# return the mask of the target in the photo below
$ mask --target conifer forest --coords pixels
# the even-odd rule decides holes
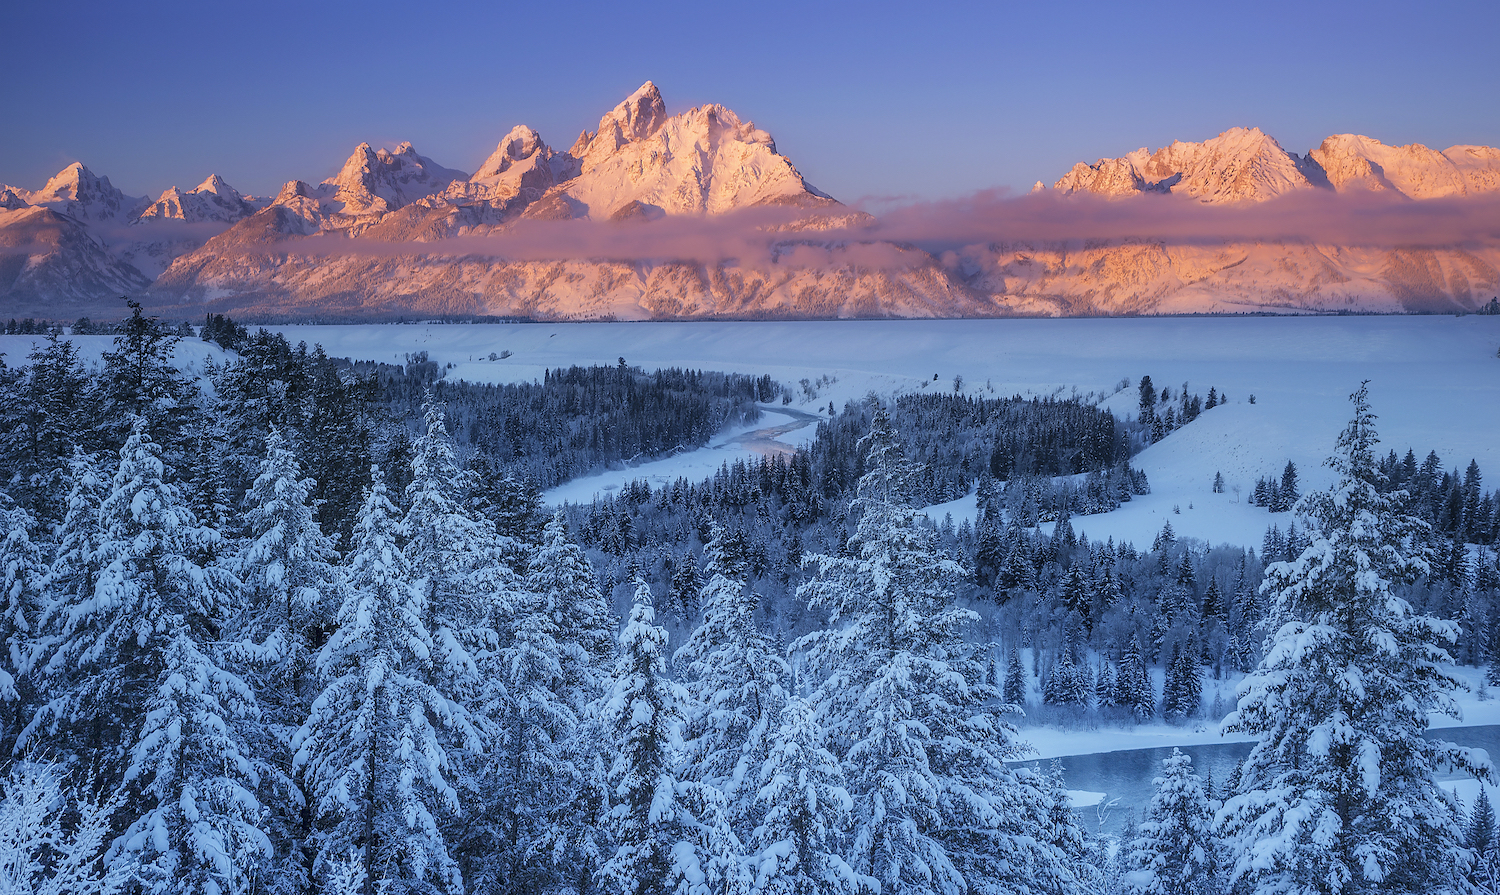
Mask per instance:
[[[1442,770],[1494,780],[1487,755],[1424,736],[1430,713],[1452,713],[1458,666],[1485,667],[1500,687],[1500,502],[1476,463],[1378,439],[1378,411],[1362,386],[1349,397],[1347,426],[1328,450],[1333,487],[1306,489],[1293,462],[1265,470],[1247,501],[1268,511],[1263,543],[1244,548],[1179,538],[1167,523],[1148,545],[1087,538],[1077,521],[1151,492],[1134,455],[1216,409],[1223,395],[1155,387],[1142,369],[1137,413],[1120,416],[1084,398],[936,392],[830,404],[807,445],[666,485],[640,480],[592,503],[545,507],[542,492],[589,472],[689,450],[793,397],[771,376],[613,365],[553,369],[533,383],[483,386],[454,380],[420,352],[395,365],[341,357],[215,316],[200,329],[167,327],[135,306],[98,365],[55,330],[29,357],[0,360],[0,789],[0,891],[204,895],[951,895],[1500,892],[1500,847],[1489,797],[1464,805],[1434,782]],[[1177,752],[1123,830],[1096,830],[1073,808],[1059,771],[1027,760],[1025,729],[1155,721],[1244,733],[1256,743],[1231,779],[1208,780]],[[229,358],[190,378],[171,359],[179,339],[216,340]],[[977,520],[930,519],[919,510],[974,493]]]

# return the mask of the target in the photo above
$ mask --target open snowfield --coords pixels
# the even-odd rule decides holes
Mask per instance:
[[[1268,524],[1286,522],[1244,502],[1258,476],[1279,475],[1288,458],[1296,463],[1305,491],[1331,481],[1322,465],[1349,414],[1348,395],[1367,378],[1385,447],[1438,452],[1448,469],[1476,459],[1493,484],[1500,468],[1500,317],[1173,318],[533,324],[277,327],[294,342],[322,343],[330,355],[400,362],[409,352],[426,351],[453,376],[477,382],[528,381],[552,367],[626,362],[648,369],[672,366],[772,375],[799,393],[793,408],[816,412],[865,396],[953,388],[956,375],[967,393],[1038,396],[1093,392],[1118,414],[1134,413],[1140,376],[1178,392],[1183,382],[1203,396],[1211,385],[1228,394],[1229,404],[1206,414],[1135,458],[1148,475],[1154,492],[1106,516],[1075,518],[1075,528],[1093,537],[1148,542],[1168,519],[1178,534],[1210,542],[1258,545]],[[719,445],[658,462],[645,474],[667,481],[751,452]],[[627,473],[549,495],[551,500],[582,500],[632,476]],[[933,510],[934,517],[972,515],[971,499]],[[1216,470],[1226,477],[1226,494],[1210,492]],[[810,427],[795,431],[793,438],[811,437]],[[511,357],[488,361],[505,350]]]

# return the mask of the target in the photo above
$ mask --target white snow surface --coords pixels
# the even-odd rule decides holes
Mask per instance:
[[[826,414],[828,404],[928,390],[951,391],[959,374],[965,394],[1038,397],[1093,393],[1118,415],[1134,415],[1141,375],[1177,394],[1184,380],[1197,395],[1215,386],[1229,400],[1133,458],[1148,475],[1153,491],[1108,514],[1073,518],[1074,529],[1094,539],[1109,537],[1146,546],[1168,520],[1179,537],[1258,547],[1268,524],[1285,527],[1289,518],[1245,503],[1258,477],[1280,474],[1287,460],[1295,461],[1303,491],[1332,484],[1323,464],[1349,414],[1348,396],[1367,378],[1384,450],[1437,451],[1446,468],[1463,468],[1472,458],[1493,477],[1500,468],[1500,317],[1273,317],[625,323],[275,327],[294,342],[322,343],[329,354],[401,363],[407,353],[425,350],[452,377],[477,382],[538,381],[547,368],[625,362],[649,370],[672,366],[773,376],[798,394],[791,408]],[[712,446],[548,495],[550,500],[589,500],[592,492],[645,475],[657,482],[711,471],[735,456],[722,437]],[[973,498],[932,510],[936,522],[950,511],[956,524],[973,511]],[[1224,473],[1226,493],[1213,494],[1210,485],[1216,471]],[[812,426],[795,431],[792,437],[811,438]],[[512,356],[494,362],[484,359],[505,350]],[[781,422],[769,413],[757,427]]]

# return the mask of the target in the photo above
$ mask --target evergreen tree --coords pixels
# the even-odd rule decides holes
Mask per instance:
[[[671,581],[670,603],[681,615],[684,620],[690,620],[696,617],[700,607],[699,598],[702,585],[696,561],[691,553],[685,553],[677,562],[677,566]]]
[[[1426,526],[1403,510],[1403,492],[1384,493],[1373,451],[1377,438],[1364,384],[1351,398],[1356,410],[1329,463],[1339,479],[1330,491],[1311,492],[1297,504],[1312,541],[1294,561],[1271,565],[1261,589],[1275,599],[1276,632],[1258,669],[1242,686],[1239,706],[1223,727],[1260,737],[1240,774],[1237,794],[1227,802],[1220,816],[1232,852],[1231,882],[1262,892],[1438,892],[1452,889],[1463,861],[1461,823],[1452,801],[1437,785],[1432,774],[1443,761],[1488,778],[1490,765],[1467,750],[1423,738],[1430,710],[1457,714],[1451,693],[1463,684],[1441,666],[1450,661],[1444,646],[1458,636],[1456,625],[1416,613],[1393,587],[1426,571]]]
[[[1201,710],[1202,691],[1201,672],[1196,649],[1190,641],[1183,650],[1174,644],[1172,658],[1167,668],[1167,679],[1164,696],[1163,716],[1169,720],[1182,720],[1198,716]]]
[[[30,536],[35,521],[23,508],[5,506],[6,496],[0,491],[0,614],[0,690],[0,747],[10,754],[22,727],[29,721],[37,696],[33,691],[31,673],[37,638],[36,626],[43,608],[47,570],[42,549]]]
[[[1074,663],[1071,646],[1065,646],[1062,657],[1053,668],[1044,691],[1044,702],[1055,705],[1086,706],[1088,701],[1088,694],[1084,684],[1083,675],[1087,671]]]
[[[429,392],[423,405],[425,430],[412,446],[409,483],[405,489],[408,508],[398,533],[404,538],[403,552],[417,587],[423,591],[424,627],[432,636],[435,649],[428,673],[433,683],[451,699],[461,701],[477,694],[479,676],[473,655],[492,637],[497,622],[510,612],[509,598],[519,587],[519,580],[505,562],[499,536],[487,519],[477,518],[469,512],[461,489],[465,480],[447,432],[445,407],[433,401]]]
[[[484,718],[491,750],[479,767],[481,780],[476,783],[489,810],[464,822],[463,832],[475,870],[468,876],[471,889],[498,892],[526,892],[552,890],[569,869],[557,861],[578,857],[576,849],[558,849],[563,831],[575,832],[577,819],[572,810],[576,794],[588,792],[589,784],[570,750],[581,726],[576,704],[573,655],[555,617],[554,590],[517,593],[505,641],[492,657],[481,657],[486,680]]]
[[[32,730],[53,745],[72,743],[92,759],[91,775],[104,786],[120,787],[130,808],[129,827],[113,860],[141,860],[144,884],[153,892],[238,893],[250,888],[254,862],[269,851],[260,823],[260,805],[254,794],[260,770],[239,737],[238,722],[258,717],[253,692],[212,653],[232,610],[238,582],[221,568],[200,566],[195,557],[218,540],[218,532],[200,526],[172,483],[143,417],[137,417],[123,448],[110,491],[93,514],[86,471],[69,502],[80,516],[94,515],[95,531],[72,538],[54,573],[68,583],[46,617],[49,653],[42,671],[48,698],[32,720]]]
[[[1479,855],[1485,855],[1495,844],[1496,820],[1494,811],[1487,793],[1487,787],[1481,786],[1466,824],[1464,834],[1464,845]]]
[[[759,771],[756,801],[762,817],[752,836],[752,858],[756,868],[755,892],[760,895],[842,895],[879,891],[874,880],[858,875],[839,854],[840,835],[849,827],[852,801],[844,785],[844,775],[838,760],[822,745],[823,731],[812,703],[795,697],[783,708],[771,753]]]
[[[131,316],[123,323],[113,351],[105,353],[99,383],[101,394],[100,417],[95,421],[107,443],[121,444],[138,419],[145,420],[146,429],[168,459],[175,464],[180,461],[178,441],[184,425],[193,412],[192,393],[194,389],[177,370],[173,357],[177,337],[159,323],[158,318],[145,316],[141,304],[130,300]]]
[[[325,636],[337,603],[341,601],[337,556],[330,539],[318,527],[311,504],[315,483],[302,477],[300,465],[279,430],[272,429],[265,439],[266,454],[247,497],[246,540],[232,564],[250,599],[247,615],[237,627],[239,633],[257,643],[255,661],[265,669],[261,689],[273,698],[262,707],[271,722],[294,730],[307,716],[316,683],[313,654]]]
[[[715,522],[712,539],[705,549],[709,579],[702,591],[703,620],[675,656],[677,664],[687,670],[690,707],[684,724],[692,779],[718,787],[723,792],[733,819],[738,822],[749,817],[755,794],[747,787],[769,754],[777,722],[787,698],[784,682],[790,680],[790,668],[769,636],[755,622],[758,597],[748,588],[746,562],[733,554],[743,551],[738,539]]]
[[[1028,688],[1027,675],[1019,654],[1019,650],[1012,648],[1009,654],[1005,675],[1002,696],[1004,703],[1022,709],[1026,704],[1026,696]]]
[[[373,461],[370,433],[363,413],[369,397],[359,381],[342,379],[334,364],[328,360],[319,345],[311,355],[314,370],[312,406],[306,434],[302,441],[304,467],[316,484],[314,499],[319,511],[319,524],[341,552],[349,548],[364,494],[370,483],[368,473]]]
[[[1138,418],[1141,423],[1149,425],[1150,421],[1154,418],[1157,398],[1156,392],[1149,376],[1142,376],[1138,388]]]
[[[651,592],[643,580],[638,579],[632,614],[620,633],[618,662],[612,683],[599,708],[599,717],[610,736],[615,758],[609,776],[613,804],[604,819],[615,849],[600,871],[600,877],[611,890],[632,895],[650,895],[675,891],[710,893],[737,875],[737,855],[722,853],[739,847],[722,824],[702,820],[723,804],[713,789],[679,779],[676,770],[682,755],[681,729],[688,692],[664,676],[668,632],[655,624]]]
[[[316,872],[327,875],[348,854],[359,854],[365,876],[365,895],[384,892],[464,891],[461,875],[439,828],[440,817],[460,809],[457,793],[447,778],[446,730],[472,749],[479,749],[479,737],[466,710],[429,682],[436,647],[426,625],[425,597],[396,541],[395,507],[389,501],[378,469],[371,469],[372,483],[357,525],[337,627],[318,655],[317,668],[325,686],[293,741],[297,763],[314,798],[317,814],[324,820]]]
[[[305,478],[286,440],[274,428],[264,439],[266,454],[247,496],[246,540],[233,560],[233,569],[243,583],[248,605],[232,629],[233,636],[245,642],[264,723],[256,728],[253,748],[276,771],[262,779],[263,802],[284,808],[273,813],[266,830],[284,869],[266,882],[271,890],[301,892],[307,887],[306,870],[310,864],[312,823],[307,794],[298,788],[293,773],[292,737],[310,713],[319,688],[315,657],[332,627],[333,614],[343,597],[332,541],[319,529],[310,505],[315,484]]]
[[[800,639],[797,649],[806,649],[811,667],[825,675],[815,697],[832,721],[831,736],[840,746],[854,804],[853,850],[848,856],[855,871],[879,880],[882,892],[951,893],[973,886],[1031,886],[1067,891],[1077,884],[1068,861],[1040,835],[1039,820],[1044,814],[1044,794],[1002,763],[1016,754],[1015,729],[991,706],[997,693],[985,684],[974,651],[962,636],[975,614],[953,606],[952,589],[965,570],[936,551],[931,531],[916,524],[905,494],[916,472],[905,460],[886,411],[881,409],[862,445],[866,458],[855,507],[860,516],[844,556],[807,556],[814,575],[799,591],[812,604],[830,611],[829,628]]]
[[[46,343],[33,349],[19,389],[20,399],[12,409],[16,416],[0,435],[0,457],[10,456],[9,482],[0,482],[39,521],[49,524],[59,521],[65,513],[66,477],[73,448],[83,441],[88,381],[83,371],[75,345],[52,334]]]
[[[574,891],[587,892],[608,851],[598,824],[608,805],[606,739],[591,708],[602,693],[615,659],[615,617],[595,584],[595,577],[581,549],[569,540],[565,516],[559,510],[545,526],[540,547],[530,557],[523,593],[551,618],[550,635],[556,645],[557,676],[550,692],[568,708],[577,724],[562,741],[550,732],[548,769],[559,772],[541,780],[542,796],[550,792],[558,798],[547,814],[553,850],[547,858],[556,872],[571,880]],[[567,718],[561,709],[553,708],[550,717]]]
[[[1135,838],[1129,842],[1131,872],[1126,881],[1129,890],[1152,895],[1217,895],[1218,847],[1213,829],[1214,815],[1219,806],[1211,797],[1202,779],[1192,771],[1191,758],[1174,748],[1171,756],[1163,760],[1163,774],[1153,780],[1154,794]]]
[[[1280,504],[1280,511],[1290,510],[1300,498],[1297,470],[1294,463],[1288,460],[1281,477],[1278,493]]]
[[[606,669],[614,659],[616,618],[596,585],[594,573],[581,549],[569,539],[565,514],[559,510],[545,526],[541,546],[530,558],[523,590],[543,596],[563,640],[564,652],[565,692],[575,711],[582,714],[603,686],[607,675]]]
[[[262,827],[261,804],[256,793],[265,769],[239,738],[236,721],[259,719],[255,697],[247,683],[202,652],[187,631],[179,630],[161,656],[162,669],[155,693],[146,701],[144,723],[123,780],[127,787],[144,795],[150,807],[132,821],[120,843],[126,853],[140,855],[139,876],[149,892],[191,895],[235,895],[252,892],[261,884],[261,862],[272,857],[272,845]]]
[[[1119,673],[1116,679],[1116,690],[1115,705],[1128,709],[1137,720],[1147,720],[1155,714],[1155,695],[1136,640],[1132,638],[1122,659]]]

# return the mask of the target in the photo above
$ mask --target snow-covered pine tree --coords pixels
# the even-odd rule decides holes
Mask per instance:
[[[364,893],[464,892],[461,874],[439,829],[439,818],[460,808],[456,791],[447,778],[446,731],[477,752],[481,741],[466,709],[429,682],[434,652],[433,638],[426,627],[425,596],[397,544],[395,512],[378,469],[371,468],[372,481],[356,526],[337,628],[317,656],[317,668],[325,686],[293,741],[296,765],[304,776],[323,824],[316,873],[328,874],[349,854],[359,854],[366,876]]]
[[[512,609],[502,645],[491,655],[480,655],[480,667],[485,676],[482,722],[490,750],[477,769],[482,772],[477,783],[488,809],[465,823],[464,840],[476,854],[465,856],[470,864],[469,884],[475,891],[514,892],[551,891],[570,869],[559,861],[579,858],[566,846],[576,844],[578,826],[595,818],[575,816],[575,796],[588,791],[590,784],[569,750],[579,733],[580,720],[572,701],[570,654],[554,617],[553,592],[521,592],[512,596]]]
[[[31,531],[35,523],[31,515],[19,506],[6,506],[7,497],[0,491],[0,614],[0,649],[4,650],[0,660],[0,749],[9,755],[23,726],[29,721],[35,700],[30,673],[37,640],[35,626],[41,614],[47,568],[41,546],[32,540]]]
[[[473,655],[495,641],[495,627],[504,624],[512,610],[508,603],[521,584],[505,562],[506,550],[491,521],[471,513],[461,489],[465,479],[447,432],[444,406],[434,401],[429,392],[423,404],[425,431],[412,445],[411,480],[404,493],[410,507],[401,523],[404,553],[417,586],[422,589],[426,614],[422,620],[433,639],[435,649],[429,674],[434,684],[451,699],[471,698],[477,693],[479,673]]]
[[[1153,688],[1141,655],[1138,641],[1132,636],[1122,660],[1116,680],[1115,705],[1129,710],[1136,720],[1143,721],[1154,716],[1156,702]]]
[[[1101,660],[1093,681],[1093,696],[1094,704],[1100,707],[1111,707],[1115,706],[1117,672],[1113,665],[1107,661]]]
[[[1163,760],[1163,774],[1153,780],[1154,793],[1136,837],[1126,844],[1130,852],[1128,864],[1131,871],[1126,880],[1128,888],[1143,895],[1216,895],[1218,888],[1219,843],[1213,829],[1214,815],[1219,806],[1207,793],[1202,779],[1192,771],[1191,757],[1174,748],[1172,755]]]
[[[290,740],[311,712],[312,701],[320,689],[315,664],[317,643],[328,629],[342,598],[336,550],[317,524],[312,507],[315,482],[305,477],[286,439],[274,427],[264,438],[266,452],[246,497],[245,540],[231,562],[248,598],[246,608],[232,634],[246,643],[243,650],[252,666],[264,724],[253,746],[275,770],[262,784],[276,794],[274,798],[263,795],[263,801],[284,807],[271,815],[266,828],[284,870],[268,881],[270,890],[301,892],[309,883],[305,875],[311,848],[307,794],[295,789]]]
[[[589,892],[595,874],[609,852],[599,821],[610,802],[605,776],[612,756],[606,753],[606,735],[596,714],[598,701],[614,664],[617,620],[595,583],[595,575],[581,549],[569,539],[565,515],[559,510],[544,527],[541,546],[529,558],[523,594],[535,596],[550,614],[561,674],[555,694],[571,711],[578,723],[564,742],[551,744],[562,749],[577,780],[564,803],[550,815],[554,865],[576,892]],[[492,698],[502,695],[491,687],[485,697]]]
[[[72,745],[89,758],[89,771],[102,786],[123,788],[129,828],[112,861],[141,860],[143,880],[151,892],[232,893],[249,891],[259,857],[268,854],[255,791],[260,770],[239,737],[238,721],[252,721],[259,715],[251,689],[216,657],[218,635],[231,614],[238,583],[226,570],[197,563],[220,536],[197,523],[177,486],[168,482],[159,446],[147,435],[145,418],[137,417],[119,456],[119,467],[97,513],[97,533],[75,538],[63,571],[71,584],[48,611],[48,657],[42,673],[48,697],[31,726],[48,745]],[[69,505],[86,516],[90,501],[79,484]],[[74,563],[95,570],[91,588],[73,590],[87,583],[88,572],[76,576]]]
[[[778,718],[787,698],[785,684],[790,678],[790,667],[768,634],[761,629],[754,618],[758,597],[748,586],[748,565],[742,537],[714,522],[712,540],[705,546],[707,583],[702,588],[699,604],[703,610],[703,620],[675,655],[675,661],[688,672],[687,689],[690,697],[684,731],[689,763],[685,773],[690,778],[722,790],[733,822],[744,833],[748,833],[755,793],[751,785],[769,753]]]
[[[837,759],[822,744],[823,730],[814,705],[808,700],[793,697],[782,710],[771,754],[758,770],[756,803],[760,810],[760,821],[752,836],[752,858],[756,868],[755,895],[851,895],[879,891],[875,880],[858,875],[839,854],[840,839],[849,826],[852,801],[844,785],[843,771]]]
[[[30,352],[15,406],[9,408],[14,429],[6,440],[16,448],[16,468],[8,470],[6,487],[21,506],[46,526],[56,524],[65,512],[66,476],[73,443],[82,431],[85,409],[84,396],[88,382],[78,358],[78,351],[72,340],[61,340],[54,334]]]
[[[1041,820],[1039,838],[1049,848],[1043,854],[1050,863],[1034,867],[1024,880],[1040,892],[1074,891],[1095,892],[1100,882],[1098,870],[1086,863],[1087,846],[1083,830],[1073,809],[1071,795],[1067,789],[1060,761],[1054,758],[1045,773],[1036,767],[1024,768],[1017,775],[1019,781],[1036,794],[1028,810],[1037,811]],[[1012,887],[999,888],[990,884],[989,891],[1010,891]],[[1022,886],[1014,886],[1015,890],[1026,891]]]
[[[134,819],[119,843],[127,854],[141,856],[140,877],[148,892],[190,895],[238,895],[253,892],[265,884],[263,862],[272,856],[273,846],[262,828],[261,805],[257,793],[265,767],[241,740],[238,720],[259,720],[253,691],[239,676],[218,666],[185,631],[179,631],[165,650],[158,688],[146,704],[144,728],[132,752],[124,783],[147,796],[152,807]]]
[[[1023,783],[1002,761],[1019,753],[1015,730],[996,705],[994,688],[985,686],[976,653],[962,635],[975,614],[953,606],[953,588],[965,569],[937,552],[932,531],[918,525],[904,493],[913,476],[885,409],[880,409],[862,445],[867,457],[855,504],[860,518],[842,556],[810,555],[803,561],[814,573],[798,594],[830,614],[828,629],[801,638],[795,648],[807,651],[810,667],[824,677],[814,697],[832,722],[830,734],[840,747],[854,805],[850,866],[881,883],[882,891],[913,895],[1028,887],[1068,892],[1077,884],[1070,861],[1041,836],[1040,819],[1046,814],[1041,790]]]
[[[1195,717],[1201,712],[1202,690],[1201,668],[1193,638],[1181,643],[1174,643],[1170,660],[1167,664],[1163,699],[1162,716],[1169,721],[1180,721]]]
[[[63,519],[53,532],[52,558],[44,580],[45,599],[37,625],[37,635],[45,639],[36,646],[44,649],[48,639],[57,635],[64,620],[58,613],[73,604],[90,599],[102,561],[99,548],[102,537],[99,512],[109,489],[110,476],[94,458],[75,449],[68,466],[68,491]]]
[[[69,490],[64,517],[54,534],[53,556],[42,581],[42,602],[36,622],[28,664],[35,663],[32,674],[37,686],[52,691],[36,706],[15,744],[16,751],[35,748],[40,741],[61,752],[85,747],[89,734],[63,721],[64,704],[57,700],[57,691],[74,671],[66,659],[56,661],[58,641],[68,633],[73,608],[91,602],[101,563],[100,544],[103,536],[99,509],[109,492],[105,475],[91,458],[76,449],[69,463]],[[92,768],[97,773],[102,755],[91,755]]]
[[[585,892],[605,853],[597,825],[607,804],[600,731],[587,709],[599,696],[613,650],[613,620],[582,551],[568,539],[566,520],[560,511],[545,525],[540,546],[529,558],[525,585],[515,596],[499,649],[481,654],[483,722],[488,732],[489,748],[479,783],[487,810],[465,823],[465,838],[473,867],[471,888],[495,891],[529,891],[568,885]]]
[[[666,677],[667,631],[655,624],[652,593],[639,577],[631,615],[619,634],[619,655],[612,682],[597,710],[615,755],[609,774],[612,806],[603,819],[615,847],[598,874],[608,890],[631,895],[658,895],[669,892],[696,895],[748,888],[748,875],[739,860],[737,843],[721,817],[712,817],[723,801],[714,788],[677,778],[683,751],[681,734],[687,690]]]
[[[607,670],[615,655],[617,618],[597,586],[595,574],[581,548],[570,540],[565,515],[558,510],[543,529],[542,544],[529,561],[523,590],[544,596],[565,647],[565,666],[568,697],[576,712],[582,715],[598,694],[608,676]]]
[[[683,619],[688,620],[695,618],[700,607],[699,598],[702,585],[696,561],[690,552],[686,552],[676,561],[677,565],[672,577],[669,597],[673,608],[680,613]]]
[[[1065,645],[1060,659],[1053,665],[1044,689],[1044,702],[1052,705],[1087,706],[1088,696],[1083,684],[1083,669],[1074,663],[1071,645]]]
[[[1468,848],[1481,855],[1488,851],[1495,844],[1496,822],[1494,810],[1487,793],[1487,787],[1481,786],[1465,825],[1464,842]]]
[[[1274,632],[1258,669],[1241,685],[1238,709],[1227,717],[1223,728],[1260,737],[1218,819],[1231,855],[1229,883],[1249,891],[1282,893],[1449,892],[1461,887],[1459,868],[1465,861],[1460,815],[1452,799],[1434,782],[1434,769],[1445,762],[1489,779],[1490,764],[1469,750],[1422,737],[1431,711],[1458,714],[1451,693],[1464,685],[1442,666],[1450,661],[1445,646],[1457,638],[1457,625],[1417,613],[1393,588],[1426,570],[1426,525],[1405,511],[1403,491],[1384,493],[1373,449],[1378,440],[1365,384],[1350,397],[1356,410],[1328,463],[1338,478],[1331,490],[1310,492],[1297,503],[1310,541],[1294,561],[1270,565],[1261,589],[1274,599]]]
[[[451,852],[472,875],[495,853],[487,823],[504,818],[515,833],[514,793],[497,791],[496,737],[504,740],[517,723],[515,714],[536,708],[509,700],[507,683],[518,674],[539,673],[546,663],[531,650],[548,648],[535,639],[548,636],[530,619],[524,660],[498,651],[501,644],[516,645],[520,626],[534,607],[525,606],[519,577],[510,567],[524,551],[522,544],[498,534],[492,521],[476,512],[464,491],[470,480],[459,465],[447,428],[445,407],[428,392],[423,401],[424,432],[410,445],[409,482],[404,491],[408,509],[400,526],[404,554],[425,606],[424,626],[433,639],[434,654],[424,673],[429,683],[446,699],[469,708],[490,749],[476,751],[464,730],[438,731],[451,771],[447,777],[470,808],[488,808],[453,824],[443,831]],[[525,749],[523,742],[510,742],[504,749]],[[528,697],[536,695],[529,683],[521,683]],[[514,768],[515,756],[510,755],[504,767]],[[526,670],[507,667],[520,660]]]
[[[1024,665],[1020,657],[1018,649],[1012,648],[1009,653],[1005,674],[1002,698],[1005,703],[1021,709],[1025,706],[1028,687],[1027,677]]]

